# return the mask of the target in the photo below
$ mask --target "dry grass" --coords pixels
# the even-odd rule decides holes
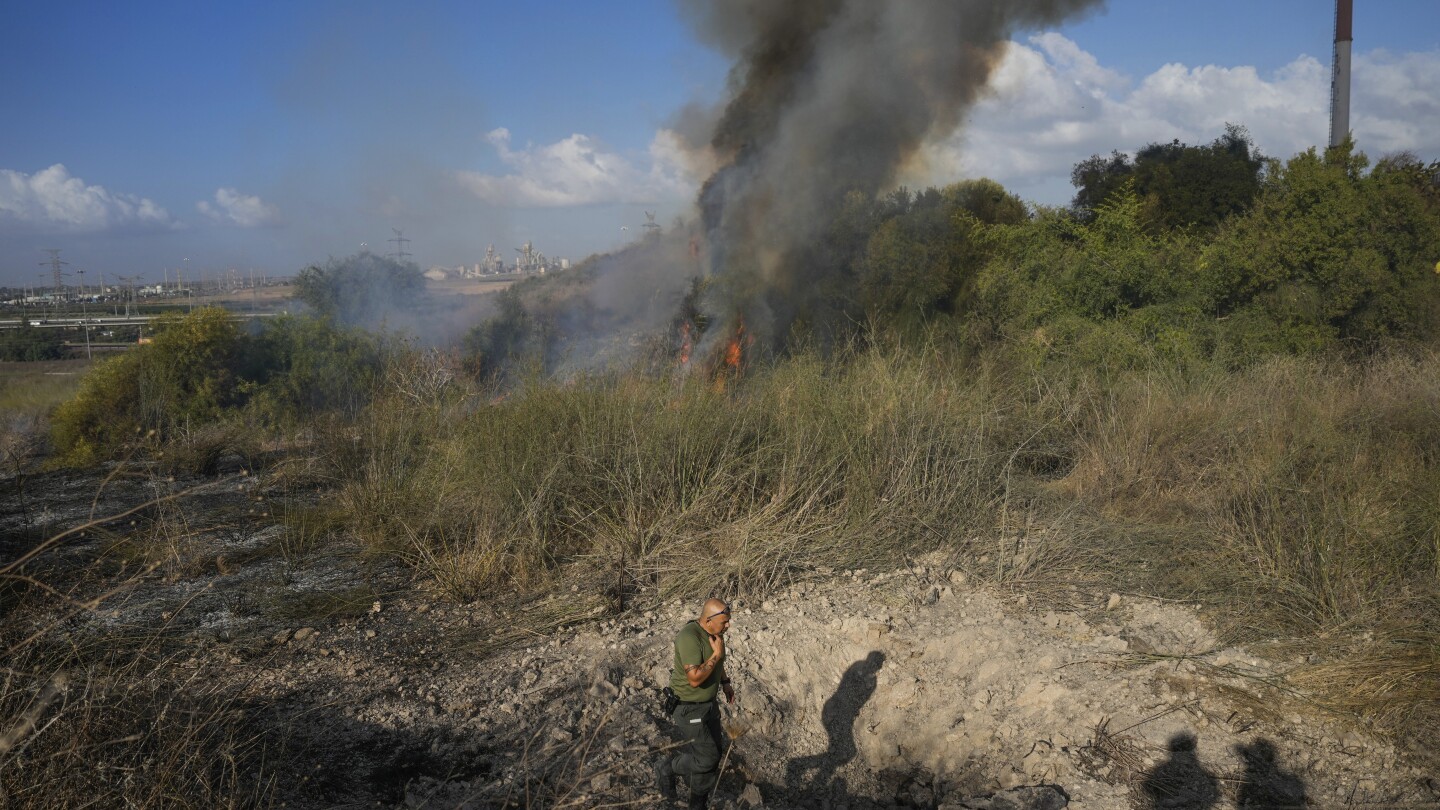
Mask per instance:
[[[48,555],[68,536],[95,529],[110,519],[102,519],[45,540],[0,568],[0,587],[9,590],[0,639],[0,807],[31,808],[106,806],[144,808],[252,807],[268,804],[274,795],[264,740],[246,726],[246,707],[210,669],[222,665],[199,662],[169,632],[175,613],[161,626],[136,627],[119,621],[113,607],[145,578],[173,561],[169,555],[182,553],[174,545],[147,566],[123,566],[118,573],[104,560],[82,570],[48,568]],[[142,510],[159,509],[157,523],[175,521],[176,494],[140,505],[118,519]],[[178,523],[150,539],[180,541],[189,532]]]
[[[0,413],[28,410],[44,411],[72,396],[79,383],[79,379],[92,363],[88,360],[56,360],[39,362],[0,362]]]
[[[1378,358],[1363,362],[1281,358],[1242,373],[1203,372],[1192,375],[1140,375],[1104,388],[1079,389],[1083,417],[1076,422],[1075,466],[1056,488],[1119,529],[1112,568],[1130,568],[1129,580],[1163,596],[1204,601],[1227,641],[1286,641],[1288,649],[1324,662],[1295,672],[1291,683],[1322,706],[1373,720],[1401,740],[1432,739],[1440,730],[1440,717],[1425,696],[1440,693],[1436,639],[1440,633],[1440,434],[1440,356],[1422,353]]]
[[[1076,755],[1080,768],[1092,777],[1113,785],[1131,782],[1144,771],[1146,763],[1146,752],[1142,744],[1133,736],[1125,733],[1129,729],[1116,732],[1109,728],[1110,717],[1103,717],[1092,731],[1091,739],[1077,749]]]
[[[615,611],[638,599],[702,593],[759,594],[827,568],[900,566],[913,554],[941,550],[955,566],[998,583],[1031,589],[1080,582],[1206,604],[1227,641],[1296,640],[1367,685],[1364,689],[1317,688],[1324,705],[1375,719],[1399,734],[1423,738],[1437,729],[1422,695],[1440,692],[1434,657],[1440,585],[1440,357],[1400,354],[1359,363],[1283,358],[1240,373],[1208,368],[1111,374],[962,363],[941,352],[872,348],[827,361],[803,354],[751,373],[742,383],[720,391],[707,380],[608,375],[564,383],[531,380],[498,400],[448,378],[443,395],[387,397],[327,447],[353,529],[372,551],[403,554],[442,592],[461,600],[508,592],[535,593],[561,583],[582,585]]]
[[[487,649],[673,595],[764,593],[831,568],[899,566],[920,553],[939,551],[954,566],[999,584],[1032,590],[1077,583],[1204,603],[1227,641],[1284,642],[1322,662],[1295,672],[1287,686],[1336,711],[1367,717],[1400,738],[1432,739],[1440,722],[1428,697],[1440,692],[1435,650],[1440,624],[1440,358],[1423,353],[1357,362],[1281,359],[1241,372],[1207,369],[1114,373],[961,361],[932,346],[918,351],[874,347],[825,360],[805,353],[759,369],[722,391],[698,375],[683,380],[614,373],[564,383],[530,378],[502,397],[473,386],[443,355],[416,353],[390,367],[382,394],[354,420],[324,419],[307,428],[295,485],[333,484],[336,499],[321,512],[290,514],[287,557],[295,565],[343,531],[370,554],[399,555],[441,594],[458,601],[504,596],[509,606],[493,623]],[[151,562],[179,565],[184,525],[171,519],[176,534],[155,547],[177,551]],[[548,602],[538,597],[577,586],[586,598]]]
[[[290,582],[306,566],[325,550],[336,544],[345,525],[345,516],[329,504],[313,505],[304,504],[292,497],[283,501],[277,516],[284,529],[274,544],[274,551],[281,557],[285,579]]]
[[[781,364],[746,387],[721,393],[702,378],[676,382],[628,376],[601,377],[570,385],[531,383],[501,402],[475,409],[462,399],[427,405],[397,396],[368,411],[357,439],[329,454],[341,463],[342,497],[356,531],[371,549],[404,553],[452,593],[470,596],[555,583],[559,571],[591,570],[620,605],[627,591],[744,593],[765,591],[823,565],[873,566],[910,552],[956,542],[969,529],[985,523],[1002,491],[997,482],[1007,456],[987,445],[989,415],[968,390],[934,378],[923,364],[875,352],[838,367],[807,357]]]
[[[49,414],[54,407],[73,396],[78,389],[80,380],[91,362],[82,360],[23,363],[0,362],[0,462],[11,472],[40,449],[47,427]]]
[[[204,666],[183,666],[179,655],[163,655],[161,639],[143,634],[123,640],[98,640],[94,648],[59,648],[37,643],[10,654],[0,692],[0,715],[13,719],[0,746],[0,805],[17,808],[116,806],[144,808],[179,807],[247,807],[263,803],[272,786],[255,781],[253,768],[262,746],[240,722],[243,711],[237,700],[214,687],[219,681]]]

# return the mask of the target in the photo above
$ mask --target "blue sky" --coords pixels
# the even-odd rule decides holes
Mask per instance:
[[[152,280],[182,264],[216,273],[230,267],[283,274],[367,244],[384,252],[393,229],[402,227],[422,265],[474,263],[492,241],[505,255],[529,238],[544,252],[579,258],[633,239],[647,209],[668,220],[686,211],[700,177],[666,133],[686,103],[712,104],[723,97],[728,62],[698,42],[670,0],[490,2],[47,2],[0,0],[0,284],[34,284],[50,247],[88,275],[142,274]],[[1069,166],[1095,152],[1134,149],[1152,140],[1207,141],[1229,121],[1245,124],[1268,154],[1285,156],[1325,139],[1332,4],[1329,0],[1216,0],[1205,5],[1114,0],[1103,10],[1050,32],[1017,32],[1011,53],[994,78],[995,94],[973,110],[966,127],[929,144],[924,176],[902,178],[913,186],[987,174],[1036,202],[1056,204],[1069,198]],[[1440,151],[1440,4],[1430,0],[1357,0],[1355,133],[1371,155],[1407,148],[1432,161]]]

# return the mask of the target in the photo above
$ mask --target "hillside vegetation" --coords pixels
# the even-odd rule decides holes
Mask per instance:
[[[1374,166],[1347,148],[1266,161],[1235,128],[1210,146],[1165,145],[1077,166],[1075,209],[1033,209],[989,180],[843,202],[824,249],[835,270],[825,312],[804,313],[781,350],[755,353],[739,376],[677,372],[668,336],[636,336],[649,350],[634,367],[560,378],[550,375],[570,348],[558,323],[595,268],[507,289],[498,313],[453,354],[366,335],[323,319],[287,318],[259,334],[242,334],[217,312],[177,319],[150,344],[99,366],[53,418],[56,452],[76,465],[139,451],[205,470],[222,453],[245,452],[267,437],[284,442],[329,494],[314,510],[376,554],[397,555],[448,598],[464,600],[575,585],[603,594],[615,610],[670,594],[758,594],[830,567],[895,566],[916,553],[942,551],[976,575],[1038,594],[1070,584],[1204,603],[1223,637],[1311,657],[1291,684],[1331,709],[1368,718],[1418,747],[1440,724],[1440,375],[1440,167],[1399,155]]]

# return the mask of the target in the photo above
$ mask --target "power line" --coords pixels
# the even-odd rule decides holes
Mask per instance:
[[[44,249],[50,255],[50,259],[40,263],[40,266],[49,266],[52,272],[53,284],[53,295],[60,296],[64,294],[64,276],[63,267],[70,264],[59,259],[60,249]]]
[[[386,241],[398,244],[395,252],[388,255],[400,262],[413,255],[405,251],[405,245],[412,241],[403,235],[403,229],[391,228],[396,235],[395,237]]]
[[[128,297],[122,296],[126,302],[126,316],[132,315],[132,305],[137,304],[135,289],[135,281],[140,280],[141,276],[123,276],[117,276],[121,282],[128,287]]]

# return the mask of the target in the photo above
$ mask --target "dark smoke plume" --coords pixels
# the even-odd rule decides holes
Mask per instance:
[[[764,348],[775,349],[797,317],[818,325],[833,308],[826,298],[835,269],[818,260],[816,244],[848,192],[872,196],[892,185],[899,170],[928,139],[950,135],[983,91],[1014,30],[1049,25],[1100,5],[1102,0],[678,0],[704,39],[736,55],[728,101],[708,144],[723,166],[703,185],[699,203],[710,282],[700,306],[713,325],[743,321]],[[724,329],[710,329],[710,340],[728,339]]]
[[[871,200],[892,187],[898,174],[927,142],[950,136],[984,90],[1014,31],[1050,25],[1100,5],[1103,0],[676,0],[703,40],[734,56],[727,98],[719,108],[690,107],[677,114],[676,128],[692,147],[695,166],[716,167],[698,195],[699,227],[677,227],[612,255],[586,262],[579,274],[563,277],[477,330],[472,345],[502,367],[508,357],[540,355],[546,367],[561,373],[625,366],[656,346],[686,367],[692,354],[704,369],[730,363],[740,343],[762,356],[781,351],[794,326],[803,325],[812,341],[823,344],[832,327],[847,331],[854,318],[853,283],[825,237],[848,199]]]

